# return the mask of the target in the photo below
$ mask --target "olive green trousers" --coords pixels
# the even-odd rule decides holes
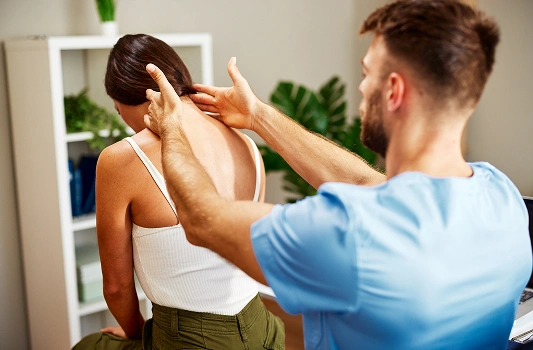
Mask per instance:
[[[143,331],[142,341],[126,339],[103,333],[94,333],[87,336],[74,346],[73,350],[103,349],[120,350],[151,350],[174,349],[255,350],[283,350],[285,337],[283,322],[267,310],[257,294],[237,315],[231,316],[195,312],[161,306],[153,304],[153,318],[146,322]]]

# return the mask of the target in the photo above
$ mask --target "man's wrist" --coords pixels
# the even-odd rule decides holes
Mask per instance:
[[[160,137],[163,138],[167,139],[176,137],[179,138],[179,135],[183,134],[183,132],[182,127],[180,123],[169,123],[167,122],[166,124],[161,126],[160,133]]]
[[[255,132],[259,135],[264,131],[269,118],[272,118],[273,112],[274,111],[273,107],[269,105],[258,99],[255,110],[252,120],[251,130]]]

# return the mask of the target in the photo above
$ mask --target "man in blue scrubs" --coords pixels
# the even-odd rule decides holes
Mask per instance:
[[[386,176],[377,172],[355,155],[308,131],[257,98],[237,69],[235,59],[230,60],[228,70],[234,84],[232,88],[196,87],[202,94],[179,98],[156,66],[148,65],[147,70],[158,83],[161,93],[149,90],[150,116],[145,117],[148,126],[161,135],[164,172],[169,189],[190,242],[209,248],[232,262],[260,282],[268,283],[276,293],[279,304],[288,312],[303,315],[306,349],[505,349],[521,292],[529,277],[532,263],[527,213],[518,190],[503,173],[488,163],[466,163],[461,152],[462,132],[480,97],[493,65],[499,30],[493,20],[467,6],[452,0],[400,0],[378,9],[362,24],[361,33],[373,32],[374,38],[362,62],[365,77],[359,88],[363,98],[360,108],[363,128],[362,139],[367,146],[386,158]],[[221,114],[218,118],[229,126],[254,130],[307,181],[318,189],[318,194],[293,204],[277,205],[228,200],[219,196],[212,182],[194,156],[181,127],[187,108],[194,108],[191,99],[203,110]]]

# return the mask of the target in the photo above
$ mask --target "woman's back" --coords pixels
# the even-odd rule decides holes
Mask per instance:
[[[192,104],[187,104],[189,118],[184,121],[184,128],[194,153],[212,180],[218,192],[224,197],[231,200],[253,200],[256,184],[256,169],[253,145],[244,135],[203,114]],[[127,159],[124,164],[135,178],[132,193],[131,213],[133,222],[143,227],[158,227],[169,226],[177,224],[177,218],[169,204],[132,148],[124,142],[119,146]],[[160,138],[147,128],[132,137],[135,141],[162,175]],[[259,174],[261,183],[261,200],[264,194],[264,174]],[[261,172],[265,172],[261,162]]]
[[[194,311],[231,315],[238,313],[257,293],[256,282],[224,259],[207,249],[194,246],[189,243],[170,203],[162,175],[161,158],[161,140],[146,128],[128,140],[129,144],[124,141],[113,146],[119,154],[117,158],[122,160],[115,167],[123,179],[116,185],[123,187],[123,196],[129,199],[132,227],[133,256],[136,274],[148,298],[153,302],[160,305]],[[213,181],[219,193],[230,200],[252,200],[254,196],[262,198],[264,190],[264,171],[258,151],[252,141],[240,133],[201,113],[193,104],[186,106],[188,118],[183,124],[194,153]],[[153,177],[147,169],[152,168]],[[260,169],[259,175],[255,168]]]

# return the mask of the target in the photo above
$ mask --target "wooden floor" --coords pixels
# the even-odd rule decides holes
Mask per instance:
[[[288,314],[283,311],[276,301],[265,298],[263,298],[263,301],[268,310],[277,316],[281,318],[285,325],[286,342],[285,342],[286,350],[304,350],[303,333],[303,329],[302,320],[301,316],[293,316]]]

